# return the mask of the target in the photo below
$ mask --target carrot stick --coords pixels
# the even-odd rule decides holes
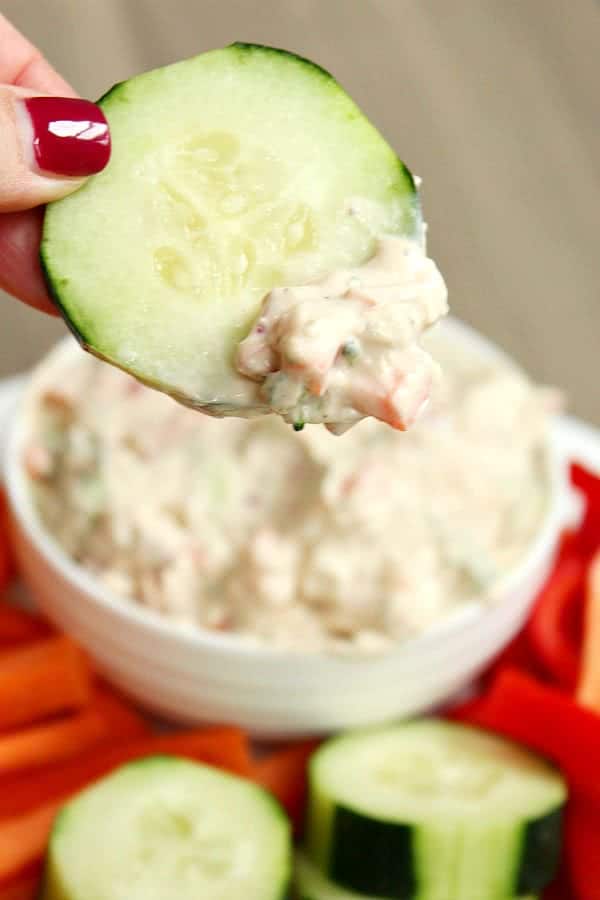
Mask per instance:
[[[0,878],[8,878],[16,874],[26,866],[39,858],[44,854],[54,819],[61,806],[61,802],[53,801],[35,809],[28,813],[0,822]]]
[[[58,763],[82,754],[102,742],[138,738],[149,734],[149,727],[140,714],[131,708],[113,692],[105,688],[98,692],[87,709],[73,715],[41,724],[13,733],[0,735],[0,776]]]
[[[303,829],[307,790],[307,769],[309,758],[319,744],[316,740],[300,742],[275,752],[256,762],[254,766],[253,779],[276,796],[288,813],[293,823],[296,836],[300,836]]]
[[[11,877],[43,856],[54,818],[63,803],[79,790],[121,765],[132,760],[157,753],[173,754],[219,766],[241,774],[249,774],[250,768],[247,737],[240,729],[224,727],[148,738],[131,742],[120,747],[101,750],[68,766],[54,767],[32,776],[2,782],[0,793],[0,879]]]
[[[37,726],[18,732],[0,736],[0,775],[5,775],[17,771],[40,767],[65,760],[85,752],[107,737],[108,726],[96,709],[83,711],[65,719]]]
[[[6,602],[0,602],[0,647],[4,644],[13,644],[31,641],[48,635],[50,630],[48,625],[40,618],[19,608],[10,605]]]
[[[577,686],[577,699],[579,703],[595,711],[600,713],[600,551],[594,557],[587,575],[584,621],[584,634],[580,677]]]
[[[215,727],[201,730],[155,736],[127,741],[118,746],[107,746],[98,748],[86,756],[73,760],[67,764],[55,765],[34,773],[14,775],[0,780],[0,824],[3,819],[21,815],[45,803],[67,798],[120,765],[145,756],[160,753],[177,755],[226,769],[239,775],[250,775],[251,767],[247,735],[239,729],[231,727]]]
[[[55,714],[84,707],[90,701],[91,679],[90,668],[82,651],[67,637],[58,637],[40,641],[26,647],[13,650],[0,656],[0,730],[34,722]]]

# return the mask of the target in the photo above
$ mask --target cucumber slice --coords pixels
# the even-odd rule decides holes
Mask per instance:
[[[269,411],[259,396],[259,385],[235,372],[234,351],[257,317],[263,297],[274,287],[303,284],[325,273],[361,264],[373,254],[377,239],[384,235],[421,236],[420,209],[413,177],[332,76],[317,66],[291,53],[255,45],[236,44],[136,77],[113,88],[100,102],[112,129],[113,153],[109,166],[69,197],[50,205],[46,213],[41,254],[48,285],[71,328],[85,348],[186,403],[217,415]]]
[[[50,839],[44,883],[40,900],[194,900],[283,900],[287,895],[291,873],[291,845],[289,824],[281,808],[266,792],[251,783],[206,766],[171,757],[151,757],[123,767],[84,792],[63,808],[56,821]]]
[[[357,894],[329,881],[323,874],[310,860],[305,854],[300,852],[296,855],[294,880],[297,900],[380,900],[375,895]],[[450,894],[445,895],[439,894],[440,900],[463,900]],[[514,898],[514,900],[537,900],[537,895],[530,895]]]
[[[318,867],[313,864],[306,854],[298,852],[295,859],[294,883],[296,891],[297,900],[379,900],[375,895],[359,894],[342,887],[328,880]]]
[[[560,850],[562,808],[566,798],[565,781],[544,761],[513,744],[478,730],[437,720],[421,720],[388,728],[354,733],[328,742],[313,756],[310,766],[310,803],[307,836],[308,854],[328,879],[355,892],[385,898],[410,898],[414,900],[502,900],[540,892],[554,877]]]

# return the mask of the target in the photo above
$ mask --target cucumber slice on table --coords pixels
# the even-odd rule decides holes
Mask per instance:
[[[383,898],[405,898],[409,900],[504,900],[537,893],[553,879],[559,856],[561,835],[561,812],[567,795],[564,780],[549,764],[512,743],[472,728],[435,720],[421,720],[386,728],[354,733],[329,741],[313,757],[310,764],[310,804],[307,831],[307,852],[328,880],[358,894]]]
[[[386,234],[421,236],[420,208],[412,175],[337,82],[325,70],[291,53],[255,45],[236,44],[135,77],[113,88],[99,102],[111,126],[113,153],[109,166],[72,195],[51,205],[46,212],[41,253],[48,284],[70,327],[85,348],[186,403],[220,415],[254,407],[257,412],[269,411],[258,397],[258,385],[235,372],[234,349],[248,333],[266,293],[276,286],[299,285],[339,268],[357,266],[373,255],[376,239]]]
[[[380,900],[376,895],[359,894],[348,890],[328,880],[318,868],[302,853],[296,854],[295,873],[296,900]],[[438,893],[439,900],[462,900],[462,898]],[[514,900],[538,900],[535,894],[514,898]]]
[[[290,827],[284,813],[270,795],[250,782],[209,767],[170,757],[150,757],[122,768],[69,802],[58,816],[51,835],[41,900],[222,900],[283,900],[288,894],[291,869]]]

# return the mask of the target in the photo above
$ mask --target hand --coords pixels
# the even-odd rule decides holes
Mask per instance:
[[[88,176],[105,168],[110,155],[110,136],[107,123],[100,109],[92,103],[77,98],[75,92],[52,68],[41,55],[4,17],[0,17],[0,287],[29,305],[50,313],[57,313],[45,286],[39,260],[39,250],[43,212],[40,206],[77,190]]]

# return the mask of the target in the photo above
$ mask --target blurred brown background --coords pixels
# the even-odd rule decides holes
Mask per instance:
[[[413,170],[424,178],[425,211],[430,227],[430,248],[449,282],[453,311],[500,342],[540,379],[566,387],[573,411],[600,424],[597,382],[600,327],[600,4],[594,0],[242,0],[0,0],[0,10],[28,35],[82,94],[95,99],[112,84],[134,73],[237,40],[271,43],[308,55],[332,71],[379,126]],[[0,316],[0,376],[30,365],[62,331],[61,325],[2,297]]]

